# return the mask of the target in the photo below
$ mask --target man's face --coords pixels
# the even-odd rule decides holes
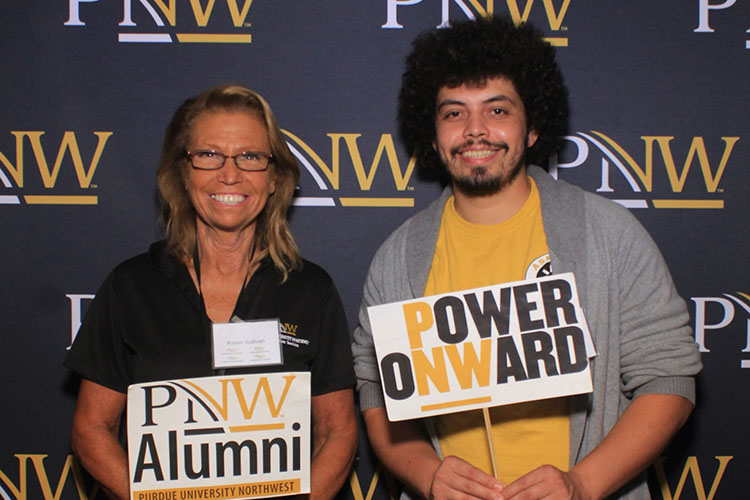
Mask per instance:
[[[526,117],[523,103],[511,81],[503,77],[489,79],[481,86],[442,87],[438,93],[436,119],[436,139],[434,145],[448,171],[455,188],[470,196],[483,196],[497,193],[510,184],[525,167],[523,161],[525,150],[533,145],[538,136],[536,132],[527,130]]]

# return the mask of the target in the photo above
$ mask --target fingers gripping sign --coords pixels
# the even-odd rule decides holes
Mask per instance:
[[[498,480],[467,462],[455,456],[448,456],[442,462],[434,474],[430,490],[430,498],[435,500],[452,499],[469,499],[504,500],[500,492],[505,485]]]
[[[584,488],[582,481],[575,472],[566,472],[550,465],[544,465],[526,474],[509,485],[502,490],[502,496],[504,500],[534,500],[538,499],[551,500],[588,500],[592,498]]]

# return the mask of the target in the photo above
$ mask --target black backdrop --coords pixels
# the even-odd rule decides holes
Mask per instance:
[[[655,499],[744,499],[750,462],[750,440],[745,424],[750,408],[750,298],[748,248],[748,85],[750,54],[750,3],[746,0],[583,1],[579,0],[334,0],[319,2],[282,0],[30,0],[3,3],[0,18],[0,277],[0,367],[0,499],[70,499],[95,497],[90,482],[70,456],[68,438],[77,382],[60,364],[93,293],[111,268],[161,236],[156,219],[155,170],[163,131],[173,111],[185,98],[215,84],[233,81],[248,85],[268,98],[304,169],[297,200],[290,219],[303,255],[327,268],[336,281],[353,327],[366,268],[378,244],[400,223],[435,197],[440,187],[422,179],[405,154],[396,132],[395,106],[403,60],[416,33],[449,21],[494,12],[532,20],[558,47],[558,59],[570,90],[573,113],[569,140],[553,171],[560,177],[629,205],[658,243],[689,306],[706,367],[698,381],[698,409],[649,476]],[[341,498],[388,498],[389,488],[363,437],[353,475]]]

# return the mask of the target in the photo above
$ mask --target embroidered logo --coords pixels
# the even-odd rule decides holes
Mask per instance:
[[[298,348],[302,345],[305,346],[311,342],[307,339],[301,338],[297,338],[298,325],[284,322],[280,322],[280,337],[283,344],[293,347]]]

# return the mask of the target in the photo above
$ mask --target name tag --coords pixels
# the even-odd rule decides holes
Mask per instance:
[[[239,320],[234,318],[231,323],[214,323],[212,329],[213,369],[278,365],[283,363],[280,334],[280,325],[278,319],[259,320],[244,322],[235,322]]]

